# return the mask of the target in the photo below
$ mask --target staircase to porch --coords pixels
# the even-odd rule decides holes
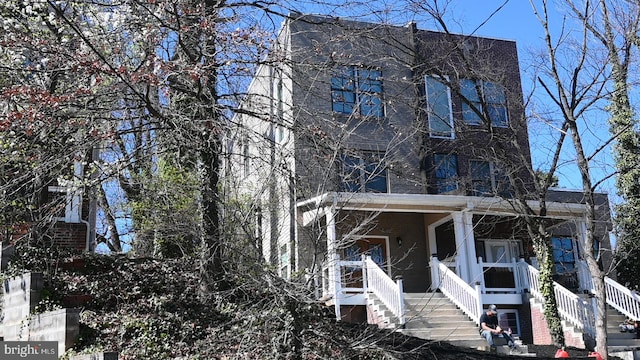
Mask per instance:
[[[616,352],[625,351],[632,349],[640,349],[640,339],[635,338],[636,334],[629,332],[621,332],[619,328],[619,324],[623,323],[626,317],[615,309],[609,308],[607,311],[607,339],[609,352],[615,355]]]
[[[454,345],[488,351],[489,349],[486,340],[479,335],[478,328],[474,321],[470,318],[443,294],[438,292],[431,293],[404,293],[405,317],[405,326],[399,326],[396,318],[385,306],[381,301],[377,300],[373,294],[369,294],[367,303],[370,313],[370,320],[383,328],[396,328],[401,332],[407,335],[434,341],[445,341]],[[498,353],[510,354],[510,349],[497,338],[496,343]],[[525,356],[528,352],[527,346],[523,344],[515,337],[519,355]]]
[[[405,334],[420,338],[438,341],[446,341],[455,345],[474,348],[483,349],[486,347],[487,343],[479,334],[477,325],[453,303],[441,293],[433,292],[435,293],[405,293],[405,306],[406,310],[405,317],[405,328],[400,331]]]

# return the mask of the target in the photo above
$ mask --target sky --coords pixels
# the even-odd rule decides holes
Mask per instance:
[[[449,30],[465,33],[478,29],[476,35],[517,41],[523,87],[523,91],[526,95],[532,86],[532,76],[527,70],[528,65],[534,60],[536,50],[541,50],[544,46],[544,31],[533,12],[529,0],[511,0],[488,20],[486,19],[506,0],[453,0],[450,9],[454,18]],[[533,163],[535,167],[546,168],[549,160],[550,153],[546,146],[553,141],[546,135],[552,130],[546,124],[536,123],[530,123],[529,129]],[[575,163],[575,156],[569,149],[573,147],[567,142],[564,147],[564,161],[558,171],[560,187],[572,189],[581,189],[582,185]],[[595,120],[601,126],[585,128],[583,135],[586,149],[592,151],[600,147],[605,140],[609,137],[606,113],[591,114],[591,120]],[[611,149],[607,148],[598,155],[592,165],[592,177],[596,182],[612,174],[614,162]],[[598,190],[609,193],[610,199],[614,204],[620,201],[616,193],[613,177],[599,186]],[[558,28],[566,14],[561,8],[550,5],[550,24],[556,24]]]

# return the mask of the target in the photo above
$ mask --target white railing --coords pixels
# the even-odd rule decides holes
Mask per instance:
[[[574,326],[582,330],[595,338],[595,317],[592,306],[586,301],[554,281],[554,293],[556,297],[556,303],[560,316]],[[539,271],[531,265],[524,264],[523,269],[526,272],[531,294],[540,302],[544,303],[544,297],[540,289]]]
[[[607,304],[613,307],[626,316],[633,320],[640,320],[640,297],[638,293],[625,287],[612,279],[608,277],[605,277],[605,289]]]
[[[363,267],[365,276],[362,277],[365,279],[364,288],[368,291],[372,292],[396,317],[401,325],[405,324],[404,309],[404,300],[403,283],[401,278],[395,281],[388,276],[369,256],[364,256],[364,262],[365,266]]]
[[[487,286],[485,278],[481,283],[481,292],[491,291],[505,293],[519,293],[524,287],[521,278],[518,274],[519,263],[513,257],[510,262],[484,262],[482,257],[477,257],[477,269],[476,274],[490,274],[494,271],[502,271],[513,279],[513,283],[506,287],[497,287],[493,286],[491,287]]]
[[[328,300],[331,299],[336,310],[336,318],[341,319],[340,308],[344,295],[364,294],[368,291],[372,293],[383,302],[386,307],[396,316],[401,326],[405,323],[404,310],[404,300],[403,283],[401,278],[395,281],[388,276],[369,256],[363,256],[362,260],[358,261],[350,261],[342,260],[336,255],[333,260],[325,263],[322,268],[322,299]],[[366,305],[363,301],[362,305]]]
[[[605,291],[607,304],[632,320],[640,320],[640,295],[635,291],[627,288],[609,277],[605,277]],[[578,272],[580,280],[581,288],[586,289],[591,292],[593,292],[593,283],[587,265],[585,261],[578,261],[577,263],[579,270]]]
[[[479,317],[483,310],[480,293],[480,286],[478,283],[475,287],[472,287],[459,277],[444,264],[442,263],[434,256],[431,260],[430,264],[432,276],[432,286],[435,290],[437,288],[477,324],[479,324]]]

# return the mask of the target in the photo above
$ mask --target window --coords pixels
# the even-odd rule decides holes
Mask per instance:
[[[382,90],[382,78],[381,71],[377,70],[358,67],[349,67],[343,69],[331,79],[331,87],[333,111],[348,114],[357,113],[363,116],[383,117]]]
[[[342,154],[342,190],[349,192],[373,192],[388,193],[387,176],[387,171],[382,162],[383,154],[375,152],[367,152],[359,156]]]
[[[498,315],[498,322],[499,326],[507,331],[510,329],[513,335],[520,335],[518,315],[517,310],[507,309],[504,310],[500,309]]]
[[[450,88],[439,80],[439,78],[432,76],[425,77],[425,86],[428,112],[429,130],[431,137],[450,138],[454,137],[453,117],[450,96]]]
[[[505,91],[501,85],[491,82],[478,80],[462,79],[460,83],[460,90],[461,94],[469,103],[462,101],[462,116],[465,123],[472,125],[478,125],[482,124],[482,119],[477,112],[488,115],[492,126],[499,127],[506,127],[508,123],[507,106]],[[486,112],[482,105],[483,101],[487,108]]]
[[[555,237],[551,239],[552,241],[553,254],[555,271],[558,274],[569,273],[574,271],[575,267],[575,257],[573,249],[573,239],[566,237]]]
[[[490,196],[493,192],[493,184],[491,174],[491,170],[490,163],[486,161],[482,161],[472,160],[470,163],[471,191],[470,195],[475,196]]]
[[[555,274],[554,275],[554,281],[556,281],[566,288],[575,290],[579,288],[579,282],[577,274],[576,261],[576,255],[574,251],[573,239],[569,237],[551,237],[552,244]]]
[[[436,182],[435,183],[435,189],[436,193],[443,193],[455,190],[458,188],[457,177],[458,179],[457,160],[457,156],[454,154],[434,154],[434,161],[435,167],[434,173]]]
[[[498,195],[504,197],[512,197],[512,191],[508,177],[502,168],[491,162],[478,160],[470,160],[470,166],[469,173],[471,181],[471,188],[468,195],[475,196],[493,196]]]

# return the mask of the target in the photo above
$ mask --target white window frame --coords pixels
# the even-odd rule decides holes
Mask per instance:
[[[428,75],[424,77],[425,83],[424,82],[425,89],[425,97],[427,109],[427,114],[429,129],[429,133],[430,137],[434,138],[451,139],[455,139],[455,132],[453,112],[451,92],[450,87],[445,83],[448,83],[448,77],[443,77],[436,75]],[[451,130],[449,136],[440,135],[432,131],[432,120],[434,116],[431,108],[431,104],[429,100],[428,80],[434,80],[442,85],[446,89],[448,108],[449,125]],[[444,122],[444,119],[437,119],[437,121]],[[437,79],[444,79],[444,81],[440,81]]]
[[[498,314],[498,322],[499,326],[503,328],[506,332],[509,328],[511,328],[512,334],[517,336],[521,336],[520,329],[519,312],[515,309],[499,309]],[[509,326],[503,327],[504,323],[501,318],[503,314],[515,314],[516,328],[510,327]]]

